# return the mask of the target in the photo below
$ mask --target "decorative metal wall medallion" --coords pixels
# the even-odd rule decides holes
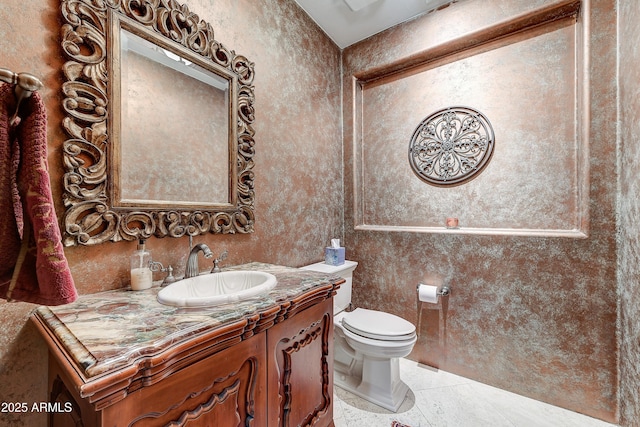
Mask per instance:
[[[469,107],[455,106],[440,110],[426,117],[418,126],[413,133],[409,147],[409,161],[413,170],[419,178],[430,184],[441,186],[451,186],[461,184],[482,171],[491,159],[494,146],[494,132],[489,120],[480,112]]]

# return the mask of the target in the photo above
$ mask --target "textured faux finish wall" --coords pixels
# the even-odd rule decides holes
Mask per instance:
[[[561,29],[547,24],[545,32],[510,37],[494,49],[444,64],[431,66],[421,72],[400,73],[388,82],[364,85],[362,108],[362,182],[360,188],[362,203],[362,223],[371,226],[444,228],[446,217],[457,217],[464,228],[489,229],[572,230],[580,228],[578,209],[580,189],[578,166],[584,149],[578,141],[577,108],[576,25],[567,23]],[[479,110],[491,122],[496,140],[492,159],[482,172],[463,185],[444,188],[426,184],[414,174],[407,161],[407,148],[416,127],[424,118],[435,112],[451,106],[466,106]]]
[[[640,53],[640,49],[637,42],[640,38],[640,29],[637,24],[640,17],[640,3],[632,1],[621,1],[619,8],[619,76],[621,140],[620,183],[619,278],[620,308],[620,402],[621,424],[627,426],[640,426],[640,228]]]
[[[354,162],[352,76],[417,56],[422,52],[457,40],[469,34],[521,15],[565,2],[549,0],[466,0],[379,34],[344,51],[345,182],[346,238],[350,258],[360,262],[354,277],[354,301],[356,305],[387,311],[417,322],[416,287],[418,282],[448,283],[453,292],[444,306],[422,311],[420,337],[410,358],[521,394],[610,421],[616,420],[617,404],[616,285],[616,89],[615,0],[583,1],[581,10],[589,24],[590,119],[588,123],[589,217],[589,237],[585,239],[502,236],[455,235],[354,230]],[[533,122],[555,106],[540,100],[527,106],[527,114]],[[496,157],[488,168],[515,168],[521,159]],[[464,85],[454,75],[437,82],[454,92]],[[391,188],[406,184],[389,173],[383,186]],[[440,209],[440,199],[434,198],[425,202],[424,209]],[[492,187],[489,201],[509,196]],[[504,111],[510,111],[514,104],[507,95],[503,100]],[[552,168],[546,185],[553,185],[555,176]],[[545,56],[546,49],[538,46],[538,55]],[[546,155],[555,156],[558,152],[548,149]],[[548,123],[550,133],[554,123]]]
[[[291,0],[188,0],[189,9],[213,26],[216,40],[255,62],[256,154],[256,233],[249,235],[209,235],[196,237],[194,241],[207,243],[217,255],[226,248],[229,252],[225,265],[256,261],[297,266],[321,260],[324,245],[342,229],[342,215],[340,81],[340,51]],[[0,67],[29,72],[41,77],[46,87],[42,91],[49,114],[48,135],[50,173],[58,217],[62,217],[62,142],[67,138],[61,127],[61,68],[64,61],[59,44],[60,22],[59,1],[9,0],[0,5]],[[12,304],[0,303],[0,401],[29,402],[46,400],[47,351],[36,331],[26,320],[34,305],[20,303]],[[77,247],[65,249],[79,293],[86,294],[128,285],[128,258],[136,243],[120,242],[90,247]],[[188,249],[188,239],[152,239],[147,244],[156,260],[173,265],[179,275],[183,273]],[[47,425],[43,414],[4,414],[0,416],[0,426],[26,426]],[[175,167],[191,167],[187,161]]]

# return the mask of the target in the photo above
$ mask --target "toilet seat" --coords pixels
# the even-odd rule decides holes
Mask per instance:
[[[341,320],[342,326],[352,333],[370,339],[385,341],[407,341],[415,339],[415,326],[411,323],[399,317],[389,313],[372,310],[358,308],[351,312],[345,313]]]

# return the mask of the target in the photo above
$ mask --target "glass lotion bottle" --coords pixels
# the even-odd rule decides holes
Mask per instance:
[[[140,239],[136,251],[131,256],[130,272],[131,278],[131,288],[135,291],[148,289],[152,286],[151,253],[145,249],[145,240]]]

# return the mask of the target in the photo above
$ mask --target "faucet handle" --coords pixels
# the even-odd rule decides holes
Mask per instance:
[[[173,275],[173,269],[171,265],[169,265],[165,268],[162,263],[156,261],[152,261],[150,267],[150,269],[154,272],[158,271],[167,273],[166,277],[163,280],[161,287],[163,287],[176,281],[175,277]]]
[[[226,259],[228,255],[228,251],[224,250],[220,255],[218,258],[214,259],[213,263],[213,267],[211,271],[211,273],[216,273],[221,271],[220,267],[219,266],[220,261],[222,261]]]
[[[167,275],[163,281],[161,285],[163,287],[170,284],[175,282],[176,280],[174,276],[173,275],[173,269],[171,265],[168,265],[167,268],[162,270],[163,272],[167,272]]]

